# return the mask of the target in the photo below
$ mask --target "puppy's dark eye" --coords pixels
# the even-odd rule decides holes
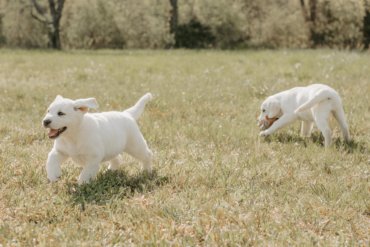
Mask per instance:
[[[262,111],[263,113],[267,111],[265,110],[264,108]]]
[[[60,111],[56,114],[58,114],[58,116],[64,116],[66,114]]]

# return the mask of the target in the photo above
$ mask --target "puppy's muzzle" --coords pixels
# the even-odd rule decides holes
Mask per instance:
[[[43,125],[44,127],[48,127],[52,121],[48,119],[47,119],[43,121]]]
[[[65,131],[67,130],[67,127],[63,127],[58,129],[54,129],[50,127],[50,125],[52,121],[48,119],[44,119],[42,123],[45,128],[49,128],[49,132],[48,135],[50,139],[54,139],[56,138]]]
[[[258,125],[261,130],[265,130],[269,128],[273,123],[279,119],[278,117],[270,118],[269,119],[266,115],[265,117],[266,118],[258,121]]]

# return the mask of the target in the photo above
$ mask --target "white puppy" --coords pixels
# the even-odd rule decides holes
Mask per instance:
[[[325,140],[325,148],[331,145],[331,130],[329,124],[329,117],[331,112],[340,125],[345,140],[348,141],[350,138],[348,127],[342,105],[340,97],[336,91],[327,85],[319,84],[313,84],[306,87],[296,87],[268,97],[261,105],[261,113],[258,119],[260,128],[261,129],[260,136],[267,136],[273,133],[279,129],[291,123],[296,120],[301,120],[301,136],[309,136],[311,133],[314,122],[323,135]]]
[[[57,96],[48,108],[47,113],[42,123],[44,127],[49,129],[48,137],[55,140],[54,145],[48,156],[46,167],[47,176],[50,181],[56,181],[61,175],[61,163],[69,157],[79,164],[83,167],[82,171],[78,179],[79,184],[86,183],[96,176],[101,162],[110,161],[109,169],[116,169],[119,164],[119,156],[123,151],[129,154],[143,162],[143,166],[147,171],[151,172],[152,153],[142,135],[136,122],[142,113],[147,102],[152,99],[152,95],[149,93],[139,99],[139,101],[132,107],[122,112],[115,111],[98,113],[88,113],[89,108],[93,109],[99,106],[94,98],[73,100]]]

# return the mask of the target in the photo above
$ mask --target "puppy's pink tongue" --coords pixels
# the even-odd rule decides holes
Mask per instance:
[[[58,133],[58,129],[50,129],[49,133],[48,134],[49,138],[55,137]]]

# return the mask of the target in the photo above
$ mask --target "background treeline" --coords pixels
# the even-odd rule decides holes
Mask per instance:
[[[44,48],[48,47],[70,49],[80,48],[85,49],[112,48],[168,48],[175,47],[198,48],[246,48],[250,47],[273,48],[288,48],[326,47],[341,48],[368,48],[370,40],[370,0],[180,0],[19,0],[0,0],[0,47]]]

